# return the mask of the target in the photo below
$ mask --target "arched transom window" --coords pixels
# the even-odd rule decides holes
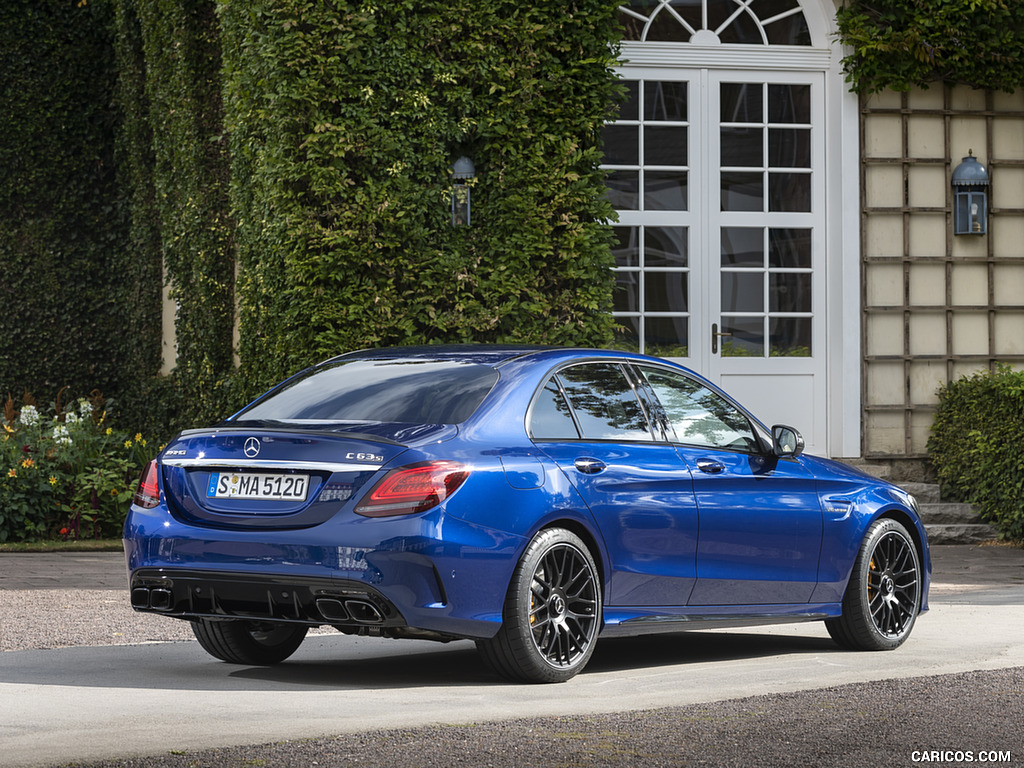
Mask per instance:
[[[798,0],[630,0],[619,8],[626,40],[645,42],[678,42],[699,45],[733,44],[754,45],[788,45],[811,46],[811,35]]]

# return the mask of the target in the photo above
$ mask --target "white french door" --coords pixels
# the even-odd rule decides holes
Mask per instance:
[[[618,212],[616,256],[616,320],[624,329],[618,345],[681,361],[719,384],[768,423],[788,422],[803,432],[811,450],[824,450],[826,437],[825,296],[824,75],[812,72],[777,72],[718,69],[630,68],[625,76],[629,94],[617,120],[604,129],[609,193]]]

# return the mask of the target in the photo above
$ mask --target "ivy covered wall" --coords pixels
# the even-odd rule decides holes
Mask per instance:
[[[614,43],[617,36],[615,0],[580,0],[534,7],[511,1],[339,2],[199,0],[11,0],[0,10],[3,168],[12,181],[0,194],[0,289],[12,310],[4,314],[0,382],[5,389],[101,388],[127,405],[133,416],[184,425],[217,419],[278,378],[329,355],[374,345],[468,341],[508,341],[600,345],[611,341],[611,258],[605,219],[611,215],[600,172],[599,131],[615,102]],[[463,154],[476,164],[471,228],[450,226],[450,165]],[[160,293],[166,281],[176,305],[174,376],[161,378]],[[240,324],[237,350],[231,340],[237,306]]]
[[[125,196],[114,155],[116,74],[110,5],[6,0],[0,4],[0,308],[0,397],[21,397],[28,389],[44,403],[54,400],[59,389],[67,385],[78,396],[97,388],[109,394],[127,392],[133,379],[153,375],[153,358],[140,353],[153,337],[153,328],[135,316],[136,307],[156,308],[153,294],[139,289],[139,275],[126,253],[127,223]]]
[[[132,259],[161,267],[176,309],[175,330],[176,349],[162,350],[176,364],[172,379],[155,393],[155,398],[175,411],[172,420],[180,424],[200,423],[226,415],[236,404],[231,382],[234,370],[232,340],[234,317],[234,228],[228,196],[230,168],[223,126],[219,27],[213,0],[116,0],[117,43],[120,65],[120,103],[123,126],[118,138],[131,196]]]
[[[871,93],[887,88],[900,91],[942,82],[1010,92],[1024,86],[1024,4],[1018,0],[843,0],[836,14],[841,41],[853,51],[843,61],[854,91]]]
[[[611,259],[604,219],[612,215],[599,172],[598,133],[614,101],[615,1],[601,0],[530,4],[512,0],[410,0],[310,3],[303,0],[245,3],[221,0],[227,128],[231,140],[233,196],[240,264],[241,366],[250,394],[284,375],[326,356],[366,346],[452,341],[518,341],[560,344],[603,344],[611,341]],[[472,227],[452,228],[449,209],[450,165],[462,154],[474,160],[477,176],[472,192]]]

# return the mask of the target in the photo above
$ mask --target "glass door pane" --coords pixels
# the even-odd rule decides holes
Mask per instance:
[[[813,325],[818,307],[815,275],[816,229],[823,205],[813,199],[813,170],[815,159],[812,132],[812,86],[806,82],[770,82],[763,80],[734,80],[724,73],[717,89],[719,124],[715,133],[720,164],[719,187],[720,208],[716,220],[719,247],[717,288],[712,288],[718,307],[721,358],[811,358],[815,353]]]
[[[668,357],[688,357],[691,353],[692,276],[690,263],[692,148],[694,136],[690,120],[690,82],[652,78],[626,81],[627,98],[620,108],[618,119],[606,126],[603,137],[610,198],[619,213],[619,225],[614,226],[616,291],[613,314],[619,326],[616,346]]]

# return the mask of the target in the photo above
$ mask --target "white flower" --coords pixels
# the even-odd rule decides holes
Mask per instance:
[[[80,420],[79,416],[73,412],[69,411],[69,412],[65,414],[65,424],[69,425],[73,425],[79,422]]]
[[[92,414],[94,410],[93,405],[88,400],[84,398],[78,399],[79,411],[82,417],[85,417]]]
[[[40,418],[39,414],[35,406],[30,405],[26,405],[22,410],[19,417],[19,421],[25,426],[29,427],[38,425]]]
[[[67,446],[72,444],[72,440],[69,431],[65,425],[58,424],[53,429],[52,436],[56,444]]]

